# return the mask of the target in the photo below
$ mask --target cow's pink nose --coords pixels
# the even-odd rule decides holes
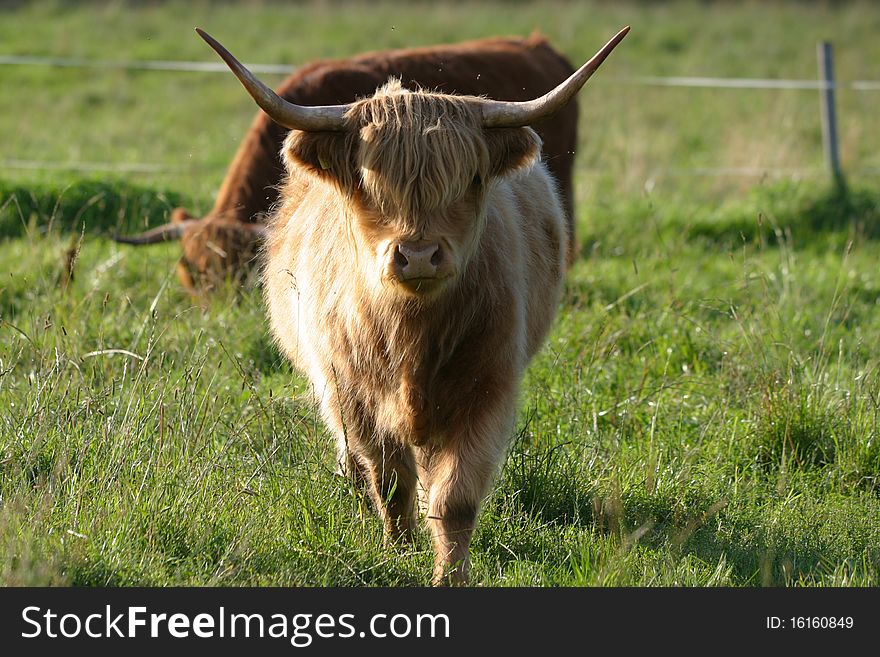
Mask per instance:
[[[417,278],[435,278],[444,257],[439,243],[420,243],[404,242],[397,245],[394,254],[394,261],[401,279],[406,280]]]

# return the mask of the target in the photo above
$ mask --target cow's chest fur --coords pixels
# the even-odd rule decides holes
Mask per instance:
[[[481,363],[487,326],[476,321],[480,312],[446,312],[442,306],[431,307],[414,314],[381,312],[362,304],[355,311],[327,324],[333,328],[326,337],[331,343],[336,390],[344,415],[358,422],[367,439],[392,440],[406,444],[422,445],[443,437],[449,427],[466,422],[476,402],[487,395],[491,388]]]

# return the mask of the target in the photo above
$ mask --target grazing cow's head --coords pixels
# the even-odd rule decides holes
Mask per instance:
[[[181,206],[172,211],[170,222],[134,236],[115,236],[117,242],[139,246],[180,239],[184,253],[178,263],[178,275],[185,287],[193,293],[198,289],[211,289],[220,283],[231,272],[243,270],[243,265],[254,259],[265,232],[265,225],[228,220],[216,215],[200,218],[194,217]]]
[[[508,102],[403,89],[394,79],[370,97],[347,105],[304,107],[285,101],[254,77],[218,42],[197,28],[198,33],[219,53],[255,100],[276,122],[291,129],[282,154],[289,169],[305,170],[334,184],[344,197],[361,270],[375,291],[394,290],[410,298],[427,299],[436,296],[461,272],[476,248],[485,221],[487,191],[495,180],[534,162],[540,152],[540,139],[528,125],[564,107],[628,31],[624,29],[593,58],[566,81],[541,98],[526,102]]]

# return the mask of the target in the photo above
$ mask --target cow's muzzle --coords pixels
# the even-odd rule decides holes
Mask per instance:
[[[416,293],[424,293],[434,291],[445,278],[449,277],[449,268],[443,248],[439,242],[401,242],[394,245],[391,250],[388,268],[390,276],[410,291]]]

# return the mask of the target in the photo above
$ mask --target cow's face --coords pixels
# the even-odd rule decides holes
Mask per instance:
[[[363,192],[355,195],[350,206],[353,210],[350,220],[353,226],[352,234],[357,243],[357,253],[361,254],[361,267],[373,284],[399,291],[403,294],[430,297],[438,293],[454,280],[466,262],[480,231],[484,214],[485,189],[478,181],[473,181],[465,190],[448,204],[412,213],[384,211],[376,199]]]
[[[181,242],[183,253],[178,270],[178,275],[184,285],[193,290],[212,290],[228,278],[236,281],[245,275],[250,265],[256,260],[261,238],[261,225],[236,221],[225,221],[215,216],[189,224],[181,236]]]
[[[291,131],[283,152],[288,167],[303,168],[334,183],[337,193],[344,195],[348,216],[335,219],[349,222],[358,268],[368,287],[378,294],[390,293],[425,301],[438,297],[455,282],[477,250],[485,224],[491,187],[497,179],[532,163],[538,156],[541,141],[530,128],[488,129],[481,127],[479,113],[466,99],[404,90],[394,81],[378,91],[374,97],[356,103],[347,116],[348,130],[336,133],[311,133]]]

